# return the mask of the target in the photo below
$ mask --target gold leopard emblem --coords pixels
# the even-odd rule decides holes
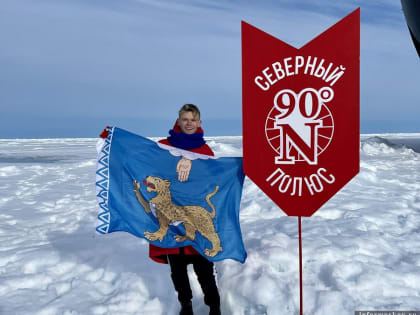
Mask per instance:
[[[140,183],[136,181],[133,182],[134,190],[137,198],[139,202],[143,207],[147,213],[151,213],[153,207],[159,223],[159,229],[154,232],[145,231],[144,236],[151,241],[157,240],[162,241],[169,229],[169,224],[181,221],[184,225],[186,231],[185,235],[176,235],[174,239],[178,242],[182,242],[187,239],[193,241],[197,231],[204,237],[210,241],[212,248],[204,250],[205,255],[212,257],[216,256],[222,249],[219,236],[216,232],[212,219],[214,219],[216,214],[216,209],[209,199],[217,193],[219,186],[216,186],[214,191],[210,193],[206,196],[206,200],[213,212],[208,212],[205,208],[195,205],[178,206],[173,203],[170,188],[171,182],[167,180],[157,177],[148,176],[143,183],[147,186],[147,192],[155,192],[158,194],[148,202],[143,197],[140,192]]]

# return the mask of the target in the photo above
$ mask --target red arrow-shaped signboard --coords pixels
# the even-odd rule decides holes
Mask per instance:
[[[242,21],[243,142],[244,170],[247,176],[257,185],[289,216],[310,216],[316,211],[359,172],[359,61],[360,39],[360,10],[358,9],[299,49],[295,48],[276,38]]]

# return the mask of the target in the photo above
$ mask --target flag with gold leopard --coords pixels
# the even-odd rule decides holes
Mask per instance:
[[[212,262],[230,258],[243,263],[247,257],[241,235],[239,220],[239,211],[244,175],[242,168],[242,157],[228,157],[216,158],[165,145],[134,134],[119,128],[114,127],[109,130],[108,136],[99,144],[96,178],[97,198],[100,209],[96,231],[101,234],[119,231],[126,231],[159,247],[172,248],[191,245],[202,255]],[[181,160],[186,163],[188,172],[181,179],[179,171]]]

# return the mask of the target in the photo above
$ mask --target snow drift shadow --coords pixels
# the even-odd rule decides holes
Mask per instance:
[[[401,139],[397,138],[393,139],[388,139],[381,137],[377,136],[373,136],[368,138],[361,141],[361,150],[366,151],[368,147],[373,147],[377,149],[381,153],[385,153],[383,152],[391,150],[393,151],[408,152],[406,151],[420,153],[420,139],[407,139],[409,138]]]
[[[106,308],[106,313],[112,313],[115,309],[115,305],[119,305],[124,313],[123,305],[125,302],[125,309],[132,308],[146,312],[147,308],[151,312],[157,314],[164,314],[160,311],[172,304],[177,304],[169,274],[169,266],[155,263],[148,258],[148,247],[147,242],[125,233],[115,233],[101,236],[93,234],[94,228],[89,221],[89,224],[81,224],[77,230],[70,233],[53,231],[48,234],[48,239],[55,252],[60,256],[59,263],[67,264],[74,266],[68,271],[67,278],[83,283],[101,297],[98,301],[98,307]],[[163,273],[168,273],[167,277],[159,276]],[[162,301],[169,305],[161,306]],[[126,295],[131,294],[131,299]]]
[[[38,164],[51,163],[51,164],[60,162],[64,162],[73,163],[73,162],[78,160],[82,160],[82,159],[76,156],[60,156],[56,155],[46,156],[26,156],[22,155],[20,156],[16,156],[0,155],[0,163],[5,163],[14,164],[19,163]]]

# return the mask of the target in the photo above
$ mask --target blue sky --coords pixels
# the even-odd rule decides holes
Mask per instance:
[[[2,0],[0,6],[0,108],[0,138],[96,137],[105,125],[115,125],[146,136],[165,136],[173,124],[180,105],[189,102],[197,104],[201,109],[205,135],[241,135],[241,45],[240,22],[244,20],[296,47],[300,47],[357,8],[361,8],[361,133],[392,132],[420,132],[420,97],[418,90],[420,79],[420,64],[405,23],[400,2],[395,0],[350,1],[320,0],[307,1],[265,0],[258,1],[244,0],[199,0],[195,1],[153,0]]]

